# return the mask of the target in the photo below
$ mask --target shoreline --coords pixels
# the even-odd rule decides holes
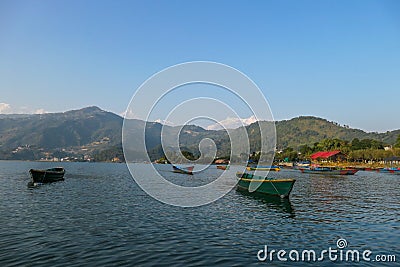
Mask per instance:
[[[359,163],[355,162],[337,163],[314,163],[320,166],[330,167],[349,168],[371,169],[390,168],[400,168],[400,164],[394,164],[372,163]],[[145,164],[168,165],[172,165],[174,164],[163,163],[143,162],[145,161],[137,162],[131,162],[99,161],[54,161],[32,160],[14,160],[0,159],[0,162],[23,162],[46,163],[87,163],[100,163],[125,164],[129,163],[130,164]],[[295,169],[295,165],[291,166],[279,165],[281,164],[277,163],[272,165],[278,166],[283,169]],[[225,165],[240,166],[241,164],[234,163],[228,164],[217,164],[213,163],[212,165],[216,166],[221,165]],[[201,163],[197,165],[202,165]]]

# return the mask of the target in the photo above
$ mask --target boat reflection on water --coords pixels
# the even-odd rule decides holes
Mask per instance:
[[[244,191],[236,191],[237,194],[252,200],[256,200],[257,201],[261,204],[265,204],[267,208],[269,208],[278,211],[284,212],[290,214],[290,217],[294,217],[295,213],[292,205],[289,199],[290,198],[282,198],[278,196],[265,195],[265,194],[255,192],[251,193]]]

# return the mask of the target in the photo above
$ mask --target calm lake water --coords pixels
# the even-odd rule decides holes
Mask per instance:
[[[371,260],[376,254],[395,254],[400,263],[400,176],[359,171],[355,176],[341,177],[328,177],[312,176],[291,170],[283,170],[274,176],[297,179],[289,201],[274,198],[262,199],[244,195],[233,190],[224,197],[211,204],[196,208],[179,208],[160,203],[147,195],[133,181],[125,164],[89,163],[48,163],[0,161],[0,266],[7,266],[268,266],[272,262],[259,262],[256,253],[267,245],[269,249],[282,250],[314,250],[319,252],[330,247],[336,249],[336,241],[340,238],[347,239],[348,249],[372,250]],[[49,168],[57,165],[66,168],[66,181],[45,185],[32,189],[26,187],[30,179],[27,171],[31,168]],[[159,165],[160,171],[168,173],[169,179],[181,183],[203,184],[222,173],[213,166],[204,172],[190,176],[170,172],[171,165]],[[326,257],[326,261],[314,263],[319,266],[336,265]],[[361,262],[356,266],[375,266],[376,262]],[[289,264],[278,261],[276,257],[272,265],[283,266]],[[379,264],[392,267],[396,263]],[[305,263],[291,263],[299,266]]]

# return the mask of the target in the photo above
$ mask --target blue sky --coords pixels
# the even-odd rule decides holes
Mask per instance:
[[[10,112],[63,111],[93,105],[121,114],[126,108],[135,90],[151,75],[171,65],[194,60],[214,61],[229,65],[245,73],[260,87],[267,99],[276,120],[288,119],[301,115],[313,115],[369,131],[381,131],[400,129],[400,121],[397,117],[399,108],[400,86],[400,1],[355,1],[112,1],[8,1],[2,0],[0,7],[0,112]]]

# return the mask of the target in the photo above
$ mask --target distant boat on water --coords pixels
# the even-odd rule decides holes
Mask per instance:
[[[65,180],[64,179],[64,177],[65,171],[63,167],[57,167],[53,168],[43,170],[31,169],[30,168],[29,172],[33,183],[48,183]]]
[[[360,169],[358,170],[369,171],[377,171],[378,169],[377,168],[367,167],[363,167],[365,168],[362,167],[357,169]]]
[[[398,168],[380,168],[382,169],[377,169],[377,172],[382,173],[400,174],[400,169]]]
[[[173,165],[172,164],[173,170],[173,172],[178,173],[193,175],[193,172],[194,166],[184,167],[180,167]]]
[[[224,170],[228,170],[229,169],[229,165],[217,165],[217,169]]]
[[[311,166],[311,162],[309,161],[303,161],[295,163],[295,167],[300,168],[309,168]]]
[[[257,171],[255,170],[262,171],[280,171],[281,169],[280,167],[276,166],[257,166],[251,167],[253,166],[249,166],[245,168],[249,171]]]
[[[243,173],[239,172],[236,174],[239,179],[236,190],[245,192],[250,194],[254,193],[255,194],[262,194],[275,196],[279,196],[283,198],[288,198],[296,180],[294,179],[276,179],[259,176],[254,175],[249,173]],[[249,192],[249,187],[251,182],[260,183],[260,184],[254,192]]]
[[[350,169],[344,168],[346,169],[340,169],[333,167],[313,167],[309,168],[299,168],[299,170],[303,173],[317,174],[326,175],[353,175],[358,172],[358,169]]]

